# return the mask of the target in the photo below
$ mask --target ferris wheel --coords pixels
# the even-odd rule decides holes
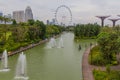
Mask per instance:
[[[70,8],[65,5],[62,5],[58,7],[55,12],[55,17],[56,23],[57,25],[68,26],[72,24],[72,13],[70,9]]]

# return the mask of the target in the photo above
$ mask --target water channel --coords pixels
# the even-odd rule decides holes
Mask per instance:
[[[65,48],[47,48],[48,42],[44,44],[42,44],[38,46],[24,52],[26,54],[27,60],[27,75],[29,76],[29,80],[83,80],[82,77],[82,56],[85,50],[92,40],[88,40],[77,42],[74,41],[74,34],[72,33],[66,32],[61,35],[63,39],[64,47]],[[16,54],[16,55],[9,57],[9,68],[12,69],[8,72],[1,72],[0,75],[0,80],[14,80],[15,73],[18,56],[20,54]],[[81,45],[81,50],[78,50],[79,44]],[[57,37],[56,42],[58,42],[59,38],[58,39]]]

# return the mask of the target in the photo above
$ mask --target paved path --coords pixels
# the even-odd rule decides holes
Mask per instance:
[[[92,74],[93,69],[98,69],[102,71],[105,71],[106,69],[106,67],[97,66],[91,65],[88,63],[88,57],[90,52],[90,48],[86,49],[86,50],[83,55],[82,64],[82,70],[83,76],[83,80],[94,80],[94,79],[93,72]],[[111,66],[111,70],[120,70],[120,65],[116,65],[118,66]],[[117,54],[117,59],[120,64],[120,53],[118,56]]]
[[[92,69],[88,62],[88,58],[90,50],[90,48],[88,48],[84,53],[83,55],[82,66],[83,80],[94,80],[93,74],[92,73]]]

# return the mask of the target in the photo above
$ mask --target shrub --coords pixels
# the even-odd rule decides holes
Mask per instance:
[[[94,70],[93,69],[93,73],[95,80],[120,80],[120,71],[111,71],[109,75],[106,71]]]
[[[118,65],[118,61],[111,61],[111,64],[114,65]]]
[[[100,66],[104,66],[109,64],[113,65],[117,65],[118,63],[116,59],[116,55],[114,54],[113,53],[112,58],[109,62],[109,60],[104,58],[102,54],[104,54],[100,51],[100,47],[99,46],[95,46],[95,47],[91,49],[89,57],[89,63],[95,65]]]
[[[99,46],[95,46],[97,47],[92,48],[89,56],[89,62],[94,65],[99,65],[97,66],[101,65],[105,65],[106,63],[106,62],[102,56],[101,54],[102,54],[99,49]],[[91,61],[92,61],[92,62],[91,63]]]
[[[107,74],[103,71],[103,72],[99,70],[93,70],[93,73],[95,80],[108,80],[106,78]]]
[[[109,74],[111,70],[110,67],[110,65],[107,65],[106,68],[107,73]]]

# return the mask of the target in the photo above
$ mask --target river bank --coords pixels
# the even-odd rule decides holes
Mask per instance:
[[[22,47],[14,51],[10,51],[8,52],[8,56],[11,56],[16,54],[27,50],[35,47],[41,44],[48,42],[50,39],[51,38],[40,41],[37,43],[29,44],[28,46]],[[56,36],[53,37],[55,38],[59,37],[59,36],[63,33],[60,34]]]

